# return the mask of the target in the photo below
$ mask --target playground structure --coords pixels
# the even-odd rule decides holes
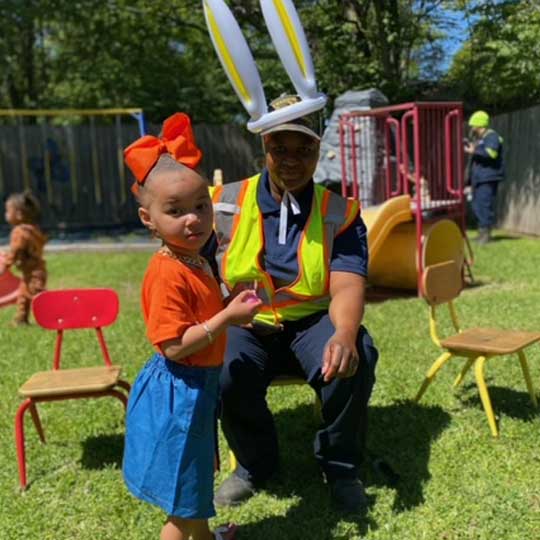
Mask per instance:
[[[58,221],[66,222],[66,226],[112,224],[124,214],[133,213],[132,198],[129,193],[129,183],[123,160],[123,149],[134,137],[145,134],[145,124],[143,112],[140,108],[119,109],[10,109],[0,110],[0,193],[4,194],[25,189],[31,189],[41,201],[44,212],[43,221],[46,227],[55,227]]]
[[[401,289],[416,289],[421,293],[421,275],[427,266],[452,259],[461,269],[466,262],[465,255],[466,236],[465,231],[464,167],[462,140],[463,110],[460,102],[434,102],[430,103],[409,103],[348,113],[341,116],[339,127],[342,174],[342,195],[359,199],[362,209],[362,215],[368,229],[368,242],[370,249],[369,280],[372,285]]]

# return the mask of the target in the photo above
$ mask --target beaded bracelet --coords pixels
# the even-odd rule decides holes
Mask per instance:
[[[214,340],[214,336],[206,320],[202,324],[203,327],[206,332],[208,340],[209,343],[211,344]]]

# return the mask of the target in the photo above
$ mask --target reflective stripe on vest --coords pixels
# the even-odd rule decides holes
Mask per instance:
[[[264,232],[263,219],[257,204],[257,190],[261,175],[257,175],[244,181],[226,185],[213,191],[214,212],[218,246],[216,256],[222,279],[230,290],[239,283],[252,287],[255,281],[259,284],[258,293],[264,303],[256,319],[267,324],[278,324],[283,320],[296,320],[328,308],[329,302],[329,270],[334,238],[353,222],[358,212],[358,203],[341,197],[318,185],[314,185],[314,194],[311,211],[298,244],[297,259],[299,272],[295,280],[288,286],[275,289],[271,277],[262,266],[264,243]]]

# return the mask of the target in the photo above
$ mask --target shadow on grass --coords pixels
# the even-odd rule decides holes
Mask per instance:
[[[345,522],[356,528],[361,537],[371,530],[376,530],[379,526],[368,511],[352,516],[345,516],[332,508],[327,487],[323,482],[319,468],[313,456],[313,439],[318,428],[318,421],[311,405],[305,404],[292,409],[282,410],[274,415],[281,449],[281,472],[267,485],[265,492],[279,499],[295,499],[285,515],[277,515],[251,523],[243,523],[238,536],[239,540],[263,538],[267,540],[306,540],[306,530],[317,531],[317,540],[349,540],[348,532],[342,538],[334,529]],[[369,413],[370,428],[368,438],[368,451],[361,475],[368,489],[372,486],[385,486],[395,491],[393,507],[395,512],[405,511],[424,502],[423,486],[430,477],[428,466],[432,443],[449,423],[450,415],[437,406],[426,406],[409,401],[403,401],[384,406],[371,406]],[[88,437],[82,444],[83,448],[81,464],[84,469],[98,469],[113,465],[120,469],[124,442],[122,433]],[[375,497],[371,494],[368,498],[370,507],[375,503]]]
[[[368,437],[368,447],[371,453],[390,465],[391,469],[400,477],[393,487],[396,492],[393,508],[396,512],[406,511],[424,502],[423,486],[430,477],[428,466],[432,443],[450,422],[450,415],[438,406],[428,406],[409,401],[399,401],[387,406],[370,406],[370,425]],[[388,483],[385,475],[381,475],[375,467],[371,467],[369,480],[376,485]]]
[[[474,281],[467,281],[464,290],[474,289],[483,287],[492,284],[489,282],[474,278]]]
[[[523,238],[522,236],[516,235],[511,235],[494,233],[490,238],[490,243],[495,242],[511,240],[519,240]]]
[[[270,540],[308,540],[310,532],[317,531],[317,540],[334,540],[338,538],[333,530],[339,522],[344,520],[352,524],[356,523],[362,536],[367,532],[368,528],[375,529],[376,525],[366,512],[353,516],[344,516],[332,507],[329,496],[328,486],[324,484],[322,476],[313,454],[313,441],[319,423],[312,406],[306,404],[278,412],[274,416],[279,439],[281,462],[280,472],[266,485],[264,492],[279,499],[296,499],[285,515],[278,515],[242,525],[237,536],[239,540],[261,539]]]
[[[381,303],[389,300],[398,299],[405,299],[417,297],[417,291],[415,290],[398,289],[371,285],[366,290],[366,299],[367,303]]]
[[[540,412],[532,404],[528,392],[524,391],[518,391],[504,387],[492,386],[488,386],[488,390],[495,415],[502,415],[521,420],[527,421],[531,421],[540,417]],[[460,400],[465,406],[472,407],[477,407],[483,410],[481,401],[475,383],[470,383],[464,386],[464,389],[471,392],[476,391],[475,393],[467,397],[461,397]]]
[[[363,536],[370,530],[376,530],[378,525],[368,511],[354,516],[345,516],[332,508],[327,487],[324,483],[312,452],[314,436],[318,426],[311,407],[304,405],[293,409],[279,412],[275,416],[281,451],[281,473],[265,487],[266,492],[278,498],[296,497],[298,501],[284,516],[275,516],[256,522],[242,525],[238,540],[262,538],[273,540],[285,538],[289,540],[306,540],[306,530],[317,531],[317,540],[328,540],[340,538],[333,529],[342,521],[357,525],[359,535]],[[423,502],[423,486],[430,476],[428,468],[431,445],[449,423],[450,416],[439,407],[419,405],[413,402],[403,401],[387,406],[374,406],[370,408],[370,426],[367,457],[362,472],[362,478],[366,486],[385,486],[395,490],[394,511],[405,511]],[[375,497],[369,496],[369,506],[374,505]]]
[[[82,441],[83,450],[81,460],[81,465],[84,469],[88,469],[92,470],[104,468],[113,464],[117,468],[121,468],[124,446],[124,436],[121,434],[110,434],[108,435],[101,435],[90,437]]]

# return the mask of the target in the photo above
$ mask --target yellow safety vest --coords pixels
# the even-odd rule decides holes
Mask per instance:
[[[263,218],[257,203],[257,190],[260,179],[260,173],[246,180],[211,189],[214,206],[214,217],[218,246],[216,257],[222,280],[231,291],[239,283],[252,286],[255,280],[258,284],[258,293],[264,304],[256,317],[257,321],[275,326],[285,320],[297,320],[314,313],[329,309],[329,291],[330,262],[334,238],[352,223],[358,214],[359,202],[341,197],[319,185],[315,184],[311,211],[298,244],[297,258],[299,271],[295,280],[285,287],[275,288],[270,275],[265,270],[262,264],[264,249],[264,235]]]

